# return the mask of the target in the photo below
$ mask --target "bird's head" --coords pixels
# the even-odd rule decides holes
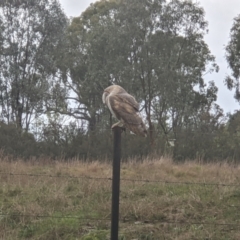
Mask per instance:
[[[102,97],[102,100],[105,105],[106,103],[106,99],[108,95],[112,93],[115,94],[124,93],[126,92],[121,86],[117,85],[112,85],[110,86],[105,89],[104,90]]]

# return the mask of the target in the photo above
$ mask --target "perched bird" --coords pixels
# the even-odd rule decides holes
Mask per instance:
[[[102,97],[103,103],[107,105],[109,109],[113,116],[119,120],[120,121],[112,125],[112,129],[113,128],[117,126],[121,127],[125,127],[137,135],[143,136],[146,137],[147,135],[147,131],[142,119],[140,115],[139,114],[139,105],[133,96],[132,96],[125,91],[121,86],[117,85],[113,85],[108,87],[104,90]]]

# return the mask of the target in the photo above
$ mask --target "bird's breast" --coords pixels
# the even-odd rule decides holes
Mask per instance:
[[[110,111],[115,118],[117,118],[116,115],[113,110],[110,102],[109,97],[106,97],[106,103]]]

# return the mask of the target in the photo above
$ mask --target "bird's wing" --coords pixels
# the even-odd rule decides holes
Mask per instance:
[[[136,112],[137,111],[138,113],[139,109],[139,105],[137,101],[136,101],[134,97],[127,93],[124,93],[116,95],[120,102],[122,102],[128,104],[134,108]]]
[[[138,110],[139,112],[139,106],[135,99],[135,98],[128,94],[115,94],[111,95],[111,93],[107,98],[107,104],[110,110],[114,116],[122,122],[123,122],[124,126],[137,135],[140,135],[146,137],[147,135],[147,131],[142,119],[139,115]]]
[[[111,110],[113,111],[115,116],[120,120],[122,120],[127,123],[132,124],[140,124],[142,120],[141,119],[137,114],[139,107],[138,103],[136,102],[135,98],[128,94],[121,94],[111,95],[111,93],[108,97],[109,102]]]

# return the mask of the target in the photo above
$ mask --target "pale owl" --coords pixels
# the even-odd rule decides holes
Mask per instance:
[[[132,96],[125,91],[121,86],[117,85],[113,85],[108,87],[104,90],[102,97],[103,103],[107,105],[109,109],[113,116],[119,120],[120,121],[114,124],[113,124],[112,128],[116,127],[117,126],[121,127],[125,127],[137,135],[143,136],[145,137],[147,136],[147,132],[146,127],[139,113],[139,105],[133,96]]]

